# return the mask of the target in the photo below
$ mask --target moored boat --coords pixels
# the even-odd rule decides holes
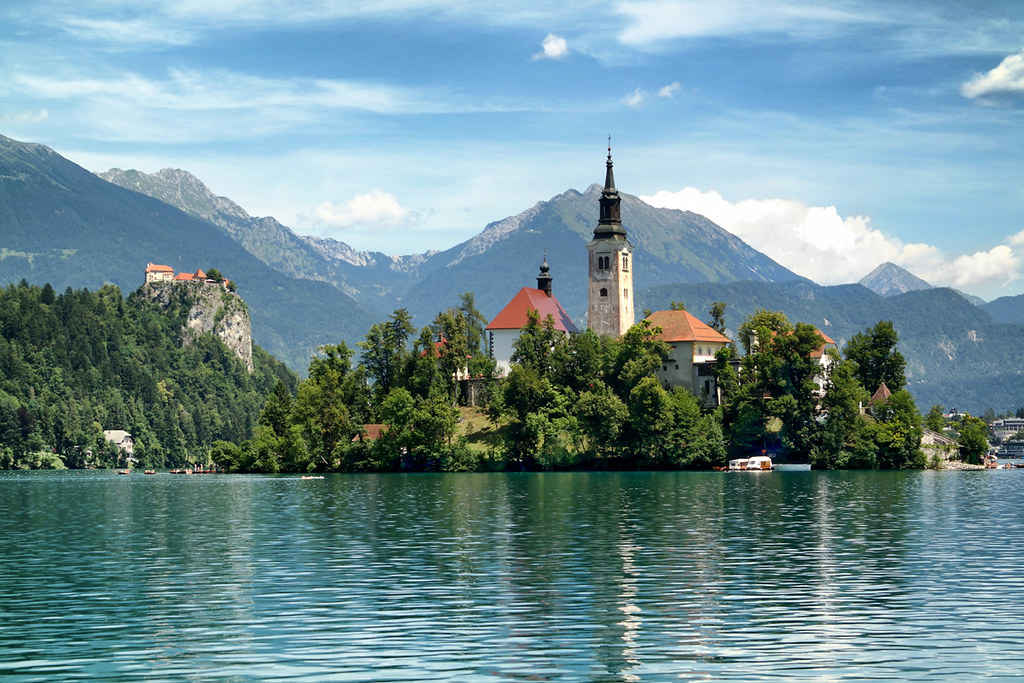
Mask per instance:
[[[728,471],[770,471],[774,469],[772,461],[769,456],[753,456],[749,458],[740,458],[729,461]]]

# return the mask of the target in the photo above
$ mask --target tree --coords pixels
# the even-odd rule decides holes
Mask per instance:
[[[661,387],[655,376],[645,376],[637,382],[630,392],[628,404],[632,437],[630,446],[640,459],[651,464],[661,463],[665,453],[662,447],[667,445],[667,436],[673,424],[670,395]]]
[[[671,301],[669,310],[674,311],[686,311],[685,304],[684,302]]]
[[[292,415],[292,396],[283,382],[278,381],[271,395],[267,400],[259,419],[260,424],[270,428],[273,434],[280,436],[285,435],[290,427]]]
[[[615,355],[619,342],[611,337],[603,337],[588,328],[577,334],[568,337],[554,347],[551,358],[552,372],[551,380],[555,384],[566,388],[576,395],[584,391],[605,384],[606,364],[609,358]]]
[[[629,411],[626,406],[603,381],[598,380],[579,394],[574,406],[573,411],[585,439],[584,448],[598,458],[607,457],[616,451],[620,434],[629,417]]]
[[[616,354],[609,373],[609,383],[623,400],[628,401],[629,394],[641,379],[650,376],[654,376],[671,350],[670,345],[660,338],[661,328],[653,325],[646,319],[633,325],[625,334],[616,349]]]
[[[759,309],[742,323],[739,329],[738,336],[746,354],[750,355],[759,342],[759,341],[789,330],[793,328],[784,313],[775,311],[768,311],[764,309]]]
[[[873,413],[877,421],[875,439],[878,450],[877,462],[879,467],[890,469],[923,468],[927,463],[920,447],[922,435],[921,418],[912,396],[904,389],[892,394],[886,403],[874,406]]]
[[[709,312],[710,319],[709,326],[724,335],[725,334],[726,326],[724,317],[726,306],[725,302],[714,301]]]
[[[941,434],[945,428],[946,424],[942,405],[933,405],[924,417],[923,426],[931,430]]]
[[[475,355],[481,353],[485,331],[488,321],[475,306],[475,296],[473,292],[465,292],[460,295],[460,304],[457,310],[464,319],[468,347],[471,353]]]
[[[407,370],[409,357],[408,342],[414,330],[409,312],[404,307],[395,310],[386,322],[374,324],[367,333],[365,340],[357,344],[363,350],[361,362],[373,384],[373,396],[378,403],[394,388],[400,385]]]
[[[980,464],[989,447],[988,438],[988,427],[985,421],[976,417],[965,415],[962,419],[959,432],[959,454],[962,461],[971,464]]]
[[[549,377],[552,371],[552,354],[555,346],[561,339],[563,335],[555,327],[555,322],[550,313],[542,322],[537,310],[531,309],[527,312],[527,321],[513,345],[513,351],[511,362],[531,369],[540,377]]]
[[[838,469],[852,467],[874,467],[876,463],[874,439],[868,433],[870,429],[868,419],[861,414],[861,406],[866,405],[870,394],[855,380],[853,363],[840,358],[834,350],[828,349],[832,361],[830,372],[825,385],[825,393],[821,402],[821,408],[825,415],[819,442],[812,452],[809,460],[816,469]]]
[[[904,357],[896,348],[898,336],[891,321],[879,321],[874,327],[852,336],[844,350],[845,357],[856,364],[855,374],[859,382],[870,392],[876,391],[884,382],[891,392],[896,393],[906,385],[905,372],[906,363]]]

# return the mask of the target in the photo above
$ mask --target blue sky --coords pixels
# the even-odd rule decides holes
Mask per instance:
[[[13,0],[0,9],[0,134],[44,144],[91,170],[185,168],[254,215],[272,215],[300,233],[335,237],[357,248],[404,254],[451,247],[496,221],[564,191],[602,181],[607,134],[611,133],[618,188],[662,205],[701,212],[790,268],[825,285],[855,281],[883,261],[895,261],[927,280],[990,298],[1024,291],[1024,2],[784,0],[642,0],[504,3],[412,0],[217,0]]]

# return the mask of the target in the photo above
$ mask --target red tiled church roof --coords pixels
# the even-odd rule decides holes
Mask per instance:
[[[729,339],[684,310],[664,310],[654,312],[646,318],[652,325],[662,328],[661,339],[669,343],[678,342],[707,342],[730,343]]]
[[[528,322],[528,311],[537,310],[542,323],[550,315],[554,318],[555,329],[568,333],[576,333],[577,329],[569,316],[554,297],[548,297],[541,289],[523,287],[485,329],[490,330],[521,329]]]

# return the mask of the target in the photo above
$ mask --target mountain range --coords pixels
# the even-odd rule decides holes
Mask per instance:
[[[96,287],[110,281],[129,292],[141,284],[146,262],[166,263],[178,270],[215,267],[234,281],[251,308],[255,341],[302,373],[317,344],[360,341],[370,324],[405,306],[419,325],[428,324],[438,310],[457,305],[460,292],[474,291],[478,308],[492,318],[522,285],[533,286],[542,258],[550,262],[556,296],[581,327],[586,322],[586,245],[597,222],[600,186],[566,191],[510,217],[489,224],[475,237],[446,250],[399,256],[356,250],[337,240],[303,236],[271,217],[252,217],[230,199],[217,196],[190,172],[168,169],[152,174],[114,168],[97,176],[42,146],[0,138],[0,281],[49,282],[56,287]],[[758,308],[783,311],[793,320],[817,324],[840,344],[883,318],[894,320],[907,359],[910,387],[923,407],[934,403],[979,412],[984,408],[1013,409],[1024,403],[1021,380],[1024,295],[976,305],[950,289],[936,288],[895,265],[885,264],[857,284],[824,288],[800,277],[697,213],[650,207],[636,197],[622,192],[622,215],[634,252],[637,311],[661,309],[678,300],[702,317],[714,301],[727,301],[727,321],[732,330]]]
[[[488,224],[480,234],[449,249],[408,256],[390,256],[377,252],[360,252],[337,240],[298,235],[272,218],[253,218],[229,199],[215,195],[187,171],[168,169],[152,174],[114,169],[98,175],[106,180],[164,201],[199,219],[213,223],[267,265],[292,276],[327,281],[370,308],[383,312],[406,306],[420,324],[428,323],[440,307],[455,305],[461,292],[474,290],[478,308],[492,318],[520,286],[532,284],[545,254],[555,276],[558,299],[581,327],[585,321],[587,268],[584,245],[590,240],[598,217],[599,184],[580,192],[572,189],[508,218]],[[635,272],[635,289],[675,282],[797,281],[802,279],[697,213],[653,208],[636,197],[622,193],[622,212],[629,217],[630,239],[644,268]]]

